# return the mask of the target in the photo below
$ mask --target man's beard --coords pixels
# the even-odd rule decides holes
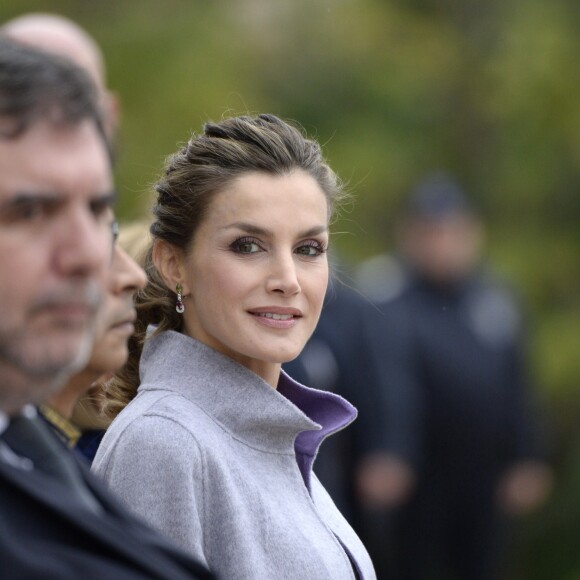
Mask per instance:
[[[80,330],[78,343],[69,346],[70,352],[62,352],[62,346],[57,340],[35,335],[33,330],[24,327],[15,332],[0,332],[0,408],[6,412],[15,412],[27,403],[35,404],[41,402],[64,386],[70,376],[82,369],[88,363],[92,350],[94,335],[95,317],[93,317],[92,324]],[[99,294],[94,287],[86,290],[87,299],[96,314],[99,300]],[[72,341],[71,337],[66,337],[66,341]]]

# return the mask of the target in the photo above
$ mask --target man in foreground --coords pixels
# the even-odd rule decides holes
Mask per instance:
[[[108,274],[106,296],[100,312],[92,355],[86,367],[71,377],[67,384],[40,406],[41,415],[70,449],[76,448],[77,444],[84,449],[88,442],[92,450],[85,453],[94,454],[99,439],[92,440],[92,432],[84,433],[79,422],[97,423],[102,429],[107,423],[97,415],[97,405],[88,391],[93,389],[92,384],[102,375],[118,371],[127,360],[127,340],[132,331],[131,321],[134,317],[133,294],[146,283],[144,272],[117,243]],[[96,86],[107,138],[113,147],[119,120],[119,109],[117,96],[107,86],[105,61],[101,49],[93,37],[75,22],[59,14],[29,12],[8,21],[0,27],[0,33],[18,42],[71,60],[88,74]],[[98,395],[100,388],[93,388]]]
[[[95,91],[90,79],[72,64],[0,38],[0,494],[0,559],[3,578],[78,578],[84,576],[110,578],[210,578],[204,569],[129,515],[91,475],[84,471],[36,416],[33,406],[55,393],[70,376],[85,366],[92,348],[96,313],[103,295],[105,278],[112,256],[113,184],[109,153]]]

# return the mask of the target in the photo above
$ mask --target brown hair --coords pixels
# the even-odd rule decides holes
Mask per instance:
[[[25,132],[31,125],[39,121],[46,120],[66,125],[74,125],[86,119],[94,122],[109,151],[109,144],[105,135],[102,114],[99,104],[97,90],[88,73],[68,59],[23,45],[0,34],[0,139],[15,139]]]
[[[159,238],[187,252],[195,233],[207,212],[214,194],[223,190],[235,179],[248,172],[263,172],[275,175],[285,175],[299,169],[314,178],[326,196],[331,218],[344,193],[337,177],[324,160],[319,143],[305,137],[302,131],[273,115],[260,115],[256,117],[244,116],[229,118],[217,123],[206,122],[203,134],[193,136],[185,146],[168,158],[164,175],[155,187],[157,199],[153,209],[154,219],[150,229],[153,241]],[[153,263],[152,254],[153,244],[149,245],[144,265],[148,278],[147,286],[136,295],[136,304],[138,316],[135,334],[129,342],[130,354],[128,364],[107,386],[107,404],[104,411],[112,418],[135,396],[139,381],[139,362],[148,326],[157,325],[157,332],[182,329],[182,319],[175,309],[175,292],[167,287]]]

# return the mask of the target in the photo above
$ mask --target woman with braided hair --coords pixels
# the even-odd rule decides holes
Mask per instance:
[[[99,449],[93,468],[135,512],[203,561],[219,578],[325,580],[376,578],[366,550],[313,473],[312,466],[322,440],[352,422],[357,411],[340,396],[302,386],[281,370],[281,364],[297,357],[317,325],[328,281],[329,223],[343,194],[337,177],[324,160],[320,146],[291,125],[271,115],[235,117],[208,124],[169,160],[163,177],[156,186],[157,198],[151,232],[153,241],[146,257],[147,287],[137,295],[138,326],[128,367],[108,386],[109,413],[116,416]]]

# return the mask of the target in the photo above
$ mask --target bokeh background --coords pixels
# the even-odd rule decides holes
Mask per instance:
[[[516,287],[526,304],[530,318],[531,357],[537,390],[550,422],[552,459],[557,474],[556,489],[546,506],[510,530],[511,554],[510,579],[580,579],[580,33],[580,7],[577,0],[52,0],[1,0],[0,22],[28,11],[58,12],[77,21],[99,41],[106,57],[110,87],[118,93],[123,108],[116,179],[121,193],[119,216],[124,221],[143,216],[151,202],[151,187],[166,157],[206,120],[243,112],[271,112],[296,121],[323,143],[331,164],[348,184],[356,200],[335,226],[334,244],[347,264],[354,267],[364,259],[391,247],[392,215],[400,199],[425,172],[442,168],[455,174],[483,209],[488,228],[488,255],[495,268]]]

